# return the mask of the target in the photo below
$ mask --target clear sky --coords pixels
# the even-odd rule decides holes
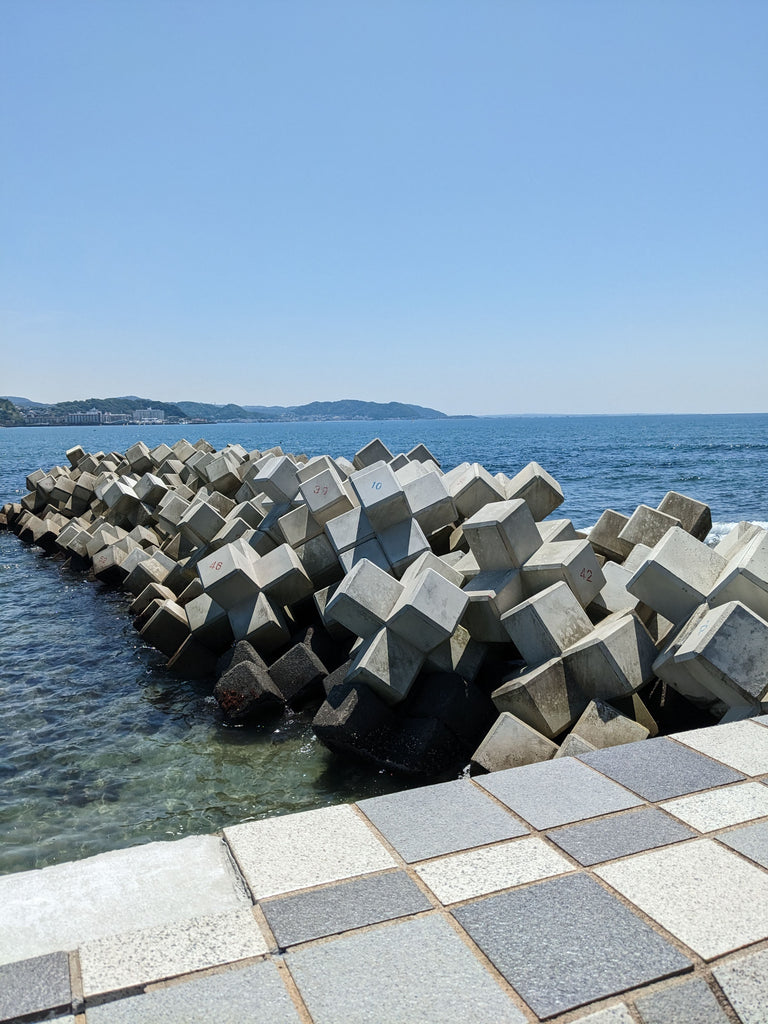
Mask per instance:
[[[768,3],[764,0],[39,0],[3,0],[0,23],[0,393],[47,401],[134,394],[152,399],[287,405],[344,398],[412,402],[454,413],[768,411]]]

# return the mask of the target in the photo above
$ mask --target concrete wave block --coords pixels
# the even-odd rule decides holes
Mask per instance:
[[[140,634],[143,640],[156,648],[169,657],[174,654],[189,635],[189,627],[185,610],[174,601],[164,600],[152,616],[143,627]]]
[[[385,462],[377,462],[352,474],[349,481],[368,519],[378,534],[395,524],[410,518],[410,510],[403,489],[391,468]]]
[[[642,725],[625,716],[605,702],[592,700],[573,727],[571,732],[587,742],[595,749],[619,745],[646,739],[649,735],[649,730]]]
[[[712,590],[726,565],[726,561],[711,548],[696,539],[679,527],[671,527],[651,550],[626,584],[627,590],[655,611],[675,623],[688,618]]]
[[[551,759],[557,751],[558,745],[545,737],[520,719],[508,712],[502,712],[473,755],[471,760],[490,772],[494,772],[539,762]]]
[[[698,631],[699,626],[709,610],[707,605],[701,605],[682,627],[678,626],[670,637],[664,648],[654,661],[653,670],[655,675],[695,705],[708,709],[717,701],[715,695],[692,674],[689,661],[677,662],[676,656],[681,646],[694,634]]]
[[[509,712],[549,739],[553,739],[572,726],[588,705],[589,700],[575,682],[566,675],[561,658],[554,658],[533,669],[517,673],[507,680],[491,694],[493,701],[500,712]]]
[[[260,592],[232,608],[228,609],[228,616],[235,641],[247,640],[261,652],[270,652],[284,645],[290,639],[290,631],[283,610],[265,594]]]
[[[768,532],[761,530],[729,560],[707,598],[707,603],[712,607],[717,607],[729,601],[739,601],[763,618],[768,620]]]
[[[375,438],[356,453],[353,458],[353,464],[354,470],[360,470],[371,466],[378,462],[388,462],[393,458],[393,454],[379,438]]]
[[[484,643],[509,643],[509,636],[501,621],[501,616],[525,599],[521,575],[517,569],[480,572],[466,584],[463,589],[469,600],[462,622],[474,640]]]
[[[538,522],[544,519],[563,503],[564,495],[561,487],[555,479],[536,462],[532,461],[507,482],[506,489],[507,499],[514,499],[519,498],[525,500],[534,518]]]
[[[288,606],[302,600],[313,592],[313,585],[302,564],[297,553],[287,544],[282,544],[263,556],[255,563],[255,574],[260,587],[279,605]]]
[[[383,628],[363,642],[353,660],[345,681],[354,684],[365,684],[388,704],[392,705],[400,702],[407,696],[425,660],[423,653],[387,628]]]
[[[325,606],[324,621],[341,625],[357,636],[368,637],[379,631],[384,625],[404,590],[402,584],[371,561],[363,559],[347,574]]]
[[[464,576],[459,572],[444,558],[429,551],[420,556],[405,569],[401,577],[401,583],[406,586],[428,568],[437,572],[450,582],[460,588],[464,582]]]
[[[416,520],[408,518],[386,529],[378,534],[378,541],[383,551],[385,557],[395,575],[399,577],[414,561],[424,554],[430,551],[430,545],[421,528]]]
[[[324,527],[327,536],[337,555],[362,544],[371,539],[375,536],[373,527],[363,509],[358,506],[327,522]]]
[[[702,502],[675,491],[669,491],[658,505],[658,510],[679,520],[682,528],[688,533],[698,540],[704,541],[711,530],[712,526],[711,512],[709,506]]]
[[[506,500],[506,492],[490,473],[478,463],[462,463],[444,475],[443,483],[453,498],[459,514],[466,518],[472,516],[486,505]]]
[[[461,527],[470,549],[481,570],[491,570],[519,568],[541,547],[542,541],[530,510],[522,498],[508,501],[489,503],[467,519]]]
[[[216,550],[210,557],[198,563],[197,572],[206,593],[222,607],[229,610],[254,597],[260,589],[260,583],[256,573],[258,557],[255,552],[249,551],[248,555],[238,543],[231,543]]]
[[[640,543],[653,547],[671,527],[681,525],[679,519],[646,505],[640,504],[630,517],[627,523],[619,533],[619,538],[633,545]]]
[[[320,470],[317,474],[303,480],[299,486],[299,490],[313,517],[321,527],[330,520],[350,510],[353,506],[344,488],[343,480],[335,468],[326,467]]]
[[[234,638],[226,609],[221,606],[206,592],[183,605],[187,619],[190,632],[202,644],[218,654],[222,653],[233,643]]]
[[[398,477],[403,486],[407,502],[412,514],[427,536],[458,521],[459,514],[454,502],[443,481],[443,477],[435,472],[427,472],[405,481]],[[417,463],[420,467],[423,463]]]
[[[521,568],[523,584],[529,596],[546,589],[559,581],[567,583],[581,605],[586,608],[599,593],[605,584],[605,578],[594,551],[588,540],[550,542],[543,544],[528,558]]]
[[[565,651],[563,655],[565,670],[585,693],[594,699],[609,700],[614,697],[632,694],[653,678],[653,665],[657,652],[652,639],[642,623],[634,613],[613,613],[595,627],[592,632]]]
[[[619,534],[629,522],[629,517],[608,508],[601,515],[588,534],[588,538],[596,553],[608,559],[622,564],[632,549],[632,544],[620,538]]]
[[[433,569],[427,568],[406,586],[386,620],[387,627],[426,655],[453,634],[461,620],[469,600],[467,594]]]
[[[530,668],[561,656],[564,650],[590,633],[594,627],[573,592],[565,582],[559,581],[517,605],[502,616],[501,621],[510,638]]]
[[[731,530],[716,544],[714,550],[728,560],[736,556],[754,537],[763,532],[763,528],[756,524],[745,521],[741,521],[733,526]]]
[[[473,639],[465,627],[458,625],[450,638],[444,641],[429,652],[425,666],[432,670],[443,672],[455,672],[468,682],[474,681],[478,674],[485,658],[486,650],[485,645]]]

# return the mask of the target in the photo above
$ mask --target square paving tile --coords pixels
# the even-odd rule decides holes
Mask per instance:
[[[437,914],[422,919],[399,923],[341,937],[323,944],[287,953],[286,961],[315,1024],[445,1024],[450,1021],[472,1024],[525,1024],[523,1014],[447,922]]]
[[[637,997],[635,1007],[643,1024],[722,1024],[729,1024],[728,1018],[707,983],[702,978],[692,978],[655,993]]]
[[[263,962],[176,984],[169,987],[87,1008],[86,1013],[87,1024],[213,1024],[302,1024],[274,963]]]
[[[636,855],[626,860],[614,862],[595,869],[596,873],[670,932],[705,959],[710,959],[768,937],[768,874],[710,839],[700,839]]]
[[[72,997],[71,993],[68,955],[61,951],[0,966],[0,1022],[15,1021],[20,1017],[34,1013],[41,1014],[46,1011],[67,1010],[71,1008]]]
[[[674,739],[707,755],[747,775],[759,775],[768,772],[768,730],[753,720],[747,720],[727,724],[672,734]]]
[[[452,911],[457,920],[537,1015],[544,1018],[690,968],[690,961],[617,899],[586,875],[574,875],[535,884],[520,890],[492,896]]]
[[[261,907],[280,947],[285,948],[291,945],[432,909],[433,905],[427,897],[404,872],[398,871],[372,877],[365,877],[337,883],[327,888],[273,899],[262,903]]]
[[[748,825],[717,836],[718,841],[728,846],[754,861],[768,870],[768,822],[761,822]]]
[[[714,975],[743,1024],[765,1024],[768,1004],[768,951],[764,950],[713,969]]]
[[[415,870],[443,904],[450,904],[574,870],[574,866],[538,837],[529,837],[493,846],[462,852],[418,866]]]
[[[395,866],[394,860],[373,832],[348,804],[329,807],[246,823],[224,829],[224,835],[256,899],[365,874]]]
[[[660,804],[665,810],[702,832],[707,832],[763,817],[768,816],[768,788],[757,783],[746,783],[742,785],[724,787],[675,799]]]
[[[655,808],[641,807],[636,809],[618,813],[598,821],[589,821],[564,827],[548,833],[548,837],[581,864],[587,866],[678,842],[696,836],[692,830]]]
[[[625,1004],[622,1003],[607,1009],[578,1018],[577,1024],[634,1024],[634,1020]]]
[[[640,805],[642,801],[622,787],[594,772],[575,758],[564,758],[524,766],[494,773],[478,778],[477,782],[537,829],[545,829]]]
[[[739,781],[743,778],[741,774],[667,738],[662,737],[605,749],[579,756],[579,760],[594,767],[600,772],[648,800],[657,801]]]
[[[265,954],[269,948],[250,909],[225,914],[193,919],[161,928],[122,934],[84,944],[79,951],[84,994],[86,998],[95,994],[117,991],[215,966]]]
[[[413,862],[528,834],[528,830],[468,781],[459,780],[359,801],[358,805],[407,863]]]

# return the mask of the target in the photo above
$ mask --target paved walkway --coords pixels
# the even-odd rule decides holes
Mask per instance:
[[[542,1020],[596,1024],[766,1024],[768,1020],[768,717],[651,740],[478,777],[226,828],[223,834],[146,845],[0,880],[0,1020],[54,1020],[61,1024],[444,1024],[519,1024]]]

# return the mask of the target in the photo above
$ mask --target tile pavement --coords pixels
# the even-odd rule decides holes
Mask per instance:
[[[221,836],[150,845],[0,879],[0,1021],[53,1021],[59,1024],[229,1024],[443,1024],[448,1021],[507,1024],[542,1021],[593,1024],[768,1024],[768,786],[768,716],[391,795],[226,828]]]

